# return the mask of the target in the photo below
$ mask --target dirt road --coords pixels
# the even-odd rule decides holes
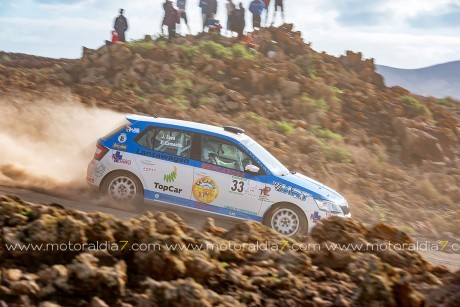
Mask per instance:
[[[125,219],[139,215],[139,213],[135,213],[102,206],[90,201],[78,201],[54,196],[39,192],[30,191],[25,189],[0,186],[0,195],[17,195],[27,202],[40,203],[54,203],[59,204],[68,209],[72,209],[87,212],[98,211],[114,215],[121,219]],[[149,201],[146,205],[146,211],[171,211],[177,214],[190,225],[197,228],[201,227],[208,217],[212,217],[218,227],[228,228],[239,221],[209,213],[198,212],[187,208],[156,203]],[[437,265],[443,265],[455,271],[460,269],[460,253],[446,253],[435,251],[424,251],[420,250],[419,253],[428,261]]]

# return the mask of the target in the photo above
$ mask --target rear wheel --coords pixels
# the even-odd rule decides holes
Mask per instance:
[[[306,235],[308,231],[308,222],[306,217],[303,211],[295,205],[291,204],[284,203],[276,205],[268,211],[264,217],[263,224],[288,237],[299,235]]]
[[[139,179],[131,173],[125,172],[114,172],[105,179],[101,189],[101,191],[117,209],[126,210],[140,210],[144,201],[144,192],[143,187]]]

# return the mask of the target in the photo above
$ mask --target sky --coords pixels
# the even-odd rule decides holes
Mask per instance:
[[[401,68],[419,68],[460,59],[460,0],[284,0],[286,21],[294,24],[294,30],[302,31],[304,40],[311,43],[312,48],[336,56],[344,54],[346,50],[361,51],[365,58],[374,58],[377,64],[385,65]],[[98,48],[110,37],[114,19],[118,14],[119,8],[124,8],[130,27],[127,33],[127,40],[143,38],[145,34],[158,36],[163,13],[162,5],[165,0],[0,0],[0,51],[17,52],[52,57],[79,58],[83,47]],[[201,29],[200,11],[198,7],[198,0],[187,0],[187,9],[189,22],[194,34]],[[218,17],[225,26],[226,17],[225,0],[218,0]],[[273,20],[273,0],[269,9],[269,23]],[[251,14],[247,11],[246,17],[247,31],[251,23]],[[276,15],[275,25],[281,24],[281,17]],[[242,0],[245,7],[249,6],[250,0]],[[186,28],[183,24],[181,30],[185,32]]]

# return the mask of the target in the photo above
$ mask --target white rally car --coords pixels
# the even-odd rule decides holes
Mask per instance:
[[[131,115],[126,116],[128,123],[98,141],[96,152],[88,167],[87,182],[116,203],[143,205],[145,199],[202,210],[231,217],[258,221],[287,236],[307,233],[319,219],[331,216],[339,216],[350,217],[350,209],[345,199],[338,193],[322,184],[303,175],[291,172],[262,146],[245,134],[242,129],[234,127],[219,127],[178,120]]]

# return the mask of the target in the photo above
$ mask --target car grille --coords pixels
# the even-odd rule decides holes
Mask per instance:
[[[350,213],[350,208],[347,206],[340,206],[345,216],[346,215]]]

